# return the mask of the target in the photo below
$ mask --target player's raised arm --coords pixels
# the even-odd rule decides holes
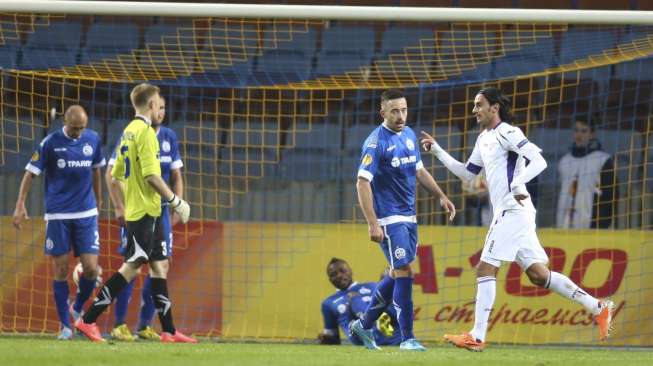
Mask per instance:
[[[26,171],[23,177],[20,185],[19,194],[16,203],[15,210],[13,214],[13,224],[17,229],[21,229],[21,224],[23,219],[29,219],[26,208],[25,204],[26,198],[31,188],[33,178],[34,174],[30,171]]]
[[[471,181],[479,173],[482,168],[482,162],[480,157],[472,161],[475,156],[479,155],[475,146],[471,157],[467,164],[463,164],[454,158],[440,146],[432,136],[421,130],[420,144],[426,152],[429,152],[435,156],[449,170],[463,181]]]

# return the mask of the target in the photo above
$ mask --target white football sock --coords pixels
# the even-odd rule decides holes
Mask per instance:
[[[475,307],[475,324],[473,330],[470,332],[473,337],[482,341],[485,341],[489,317],[495,300],[496,292],[496,278],[491,276],[486,276],[477,278],[477,295]]]
[[[557,293],[564,297],[572,300],[580,304],[593,314],[596,315],[601,311],[599,300],[588,294],[566,276],[556,272],[551,271],[549,281],[547,287]]]

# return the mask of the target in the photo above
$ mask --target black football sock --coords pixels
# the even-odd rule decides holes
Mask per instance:
[[[150,278],[152,297],[163,331],[174,335],[176,330],[173,324],[172,311],[171,312],[172,305],[168,295],[167,280],[160,278]]]
[[[90,324],[96,322],[96,320],[107,307],[112,303],[115,298],[128,283],[124,277],[120,272],[117,272],[109,278],[105,283],[98,293],[92,305],[83,318],[84,323]]]

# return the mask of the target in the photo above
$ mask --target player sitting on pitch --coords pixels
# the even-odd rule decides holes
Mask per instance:
[[[333,257],[327,265],[327,274],[329,281],[338,289],[336,293],[326,298],[321,305],[324,322],[324,331],[318,335],[319,344],[341,344],[338,326],[342,329],[352,344],[362,345],[362,341],[349,332],[349,324],[362,316],[374,295],[377,283],[372,282],[362,283],[353,282],[352,269],[345,260]],[[385,311],[377,321],[377,326],[373,329],[376,343],[380,345],[398,345],[401,341],[401,335],[396,322],[396,313],[392,304],[385,304]]]

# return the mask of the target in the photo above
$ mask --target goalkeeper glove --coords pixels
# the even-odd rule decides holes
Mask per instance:
[[[180,217],[182,223],[187,223],[189,219],[190,213],[190,207],[188,203],[180,198],[173,194],[172,198],[167,201],[169,205]]]

